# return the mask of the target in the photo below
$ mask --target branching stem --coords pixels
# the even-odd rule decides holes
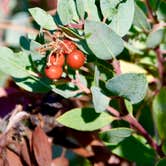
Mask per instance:
[[[120,115],[119,111],[118,111],[115,109],[109,106],[108,108],[107,106],[107,111],[109,112],[118,119],[121,120],[123,120],[129,123],[132,127],[136,129],[136,131],[140,133],[147,141],[150,146],[156,151],[157,151],[160,156],[163,157],[164,155],[164,154],[161,149],[161,148],[153,139],[143,127],[137,120],[137,119],[130,114],[123,116]]]

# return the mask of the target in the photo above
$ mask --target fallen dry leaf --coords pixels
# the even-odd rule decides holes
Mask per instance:
[[[52,161],[51,166],[69,166],[69,160],[67,158],[63,157],[58,157],[53,160]]]
[[[31,161],[29,151],[30,153],[30,148],[29,150],[26,142],[25,140],[24,140],[21,146],[21,154],[20,154],[22,159],[25,161],[28,166],[31,166]]]
[[[52,157],[51,145],[48,140],[48,138],[44,132],[40,127],[36,127],[33,133],[32,134],[32,144],[33,150],[35,157],[36,160],[39,166],[49,166],[51,165]]]
[[[23,166],[22,161],[21,163],[20,157],[13,152],[8,149],[6,151],[6,158],[8,162],[8,165],[11,166]]]

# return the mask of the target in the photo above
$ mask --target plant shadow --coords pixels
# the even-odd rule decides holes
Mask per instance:
[[[81,115],[83,119],[86,123],[92,122],[99,117],[100,114],[95,112],[96,111],[92,108],[83,108],[81,114]]]

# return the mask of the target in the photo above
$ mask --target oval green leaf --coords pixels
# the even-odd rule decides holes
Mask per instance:
[[[5,47],[1,47],[0,50],[0,58],[1,62],[2,62],[0,66],[0,70],[9,75],[12,76],[18,85],[28,91],[33,92],[46,92],[50,90],[49,84],[43,79],[38,78],[32,75],[31,71],[27,70],[26,67],[31,65],[28,54],[27,54],[24,52],[20,52],[16,54],[11,50],[10,49]]]
[[[128,137],[131,136],[131,135],[133,131],[132,129],[123,127],[119,127],[121,128],[115,128],[102,132],[99,134],[101,139],[103,139],[104,142],[108,145],[116,145],[118,144]]]
[[[72,20],[74,16],[73,15],[72,7],[70,3],[70,0],[60,0],[58,1],[57,12],[59,17],[61,22],[62,22],[63,25],[67,25],[67,24],[71,23]]]
[[[36,8],[30,8],[29,11],[32,16],[37,23],[43,28],[47,29],[48,30],[55,30],[57,27],[52,16],[42,9],[38,7],[34,7]]]
[[[106,18],[113,17],[116,13],[117,15],[117,11],[116,6],[123,0],[100,0],[100,5],[103,16]]]
[[[21,78],[30,76],[30,72],[29,74],[27,70],[26,71],[26,66],[29,66],[30,64],[29,60],[28,55],[22,52],[18,53],[20,54],[16,54],[10,49],[5,47],[1,47],[0,50],[0,58],[1,62],[2,62],[0,66],[0,70],[7,74],[8,74],[14,77]]]
[[[132,24],[134,16],[134,0],[128,0],[124,2],[119,4],[117,12],[113,17],[111,23],[109,25],[115,32],[121,36],[123,36],[127,34]]]
[[[14,79],[14,80],[18,86],[19,86],[25,90],[30,92],[39,93],[45,93],[51,90],[51,88],[49,84],[49,81],[47,79],[43,78],[30,77],[26,77],[21,79],[15,78]]]
[[[106,85],[107,89],[111,91],[114,95],[121,96],[125,98],[131,102],[133,104],[139,103],[145,97],[148,86],[147,79],[146,81],[146,76],[143,74],[129,73],[125,73],[127,74],[122,74],[118,76],[116,76],[111,79],[107,81]]]
[[[148,48],[154,48],[161,43],[162,39],[164,38],[164,34],[165,33],[166,33],[166,30],[164,33],[164,31],[164,29],[160,29],[160,30],[153,32],[149,34],[147,39],[146,44]]]
[[[158,162],[157,163],[155,166],[166,166],[166,158],[165,158],[163,159],[162,159]]]
[[[65,113],[57,119],[57,121],[67,127],[82,131],[91,131],[99,129],[107,125],[113,121],[114,120],[112,116],[105,112],[99,113],[101,114],[96,113],[94,109],[92,108],[75,108]]]
[[[112,148],[112,153],[117,155],[130,161],[136,163],[136,165],[143,166],[153,166],[154,164],[156,155],[153,149],[145,145],[145,143],[143,143],[137,138],[133,136],[129,136],[131,137],[128,137],[121,142],[113,149]],[[110,147],[109,145],[108,148]]]
[[[95,86],[92,86],[91,89],[92,95],[92,99],[94,107],[96,112],[99,113],[105,111],[109,104],[110,99],[105,95],[102,93],[100,88]]]
[[[84,0],[76,0],[76,7],[78,14],[81,19],[85,19],[84,18],[85,11]]]
[[[132,116],[133,114],[133,107],[130,101],[129,101],[125,99],[124,102],[127,110]]]
[[[87,13],[87,17],[89,17],[86,19],[96,21],[100,21],[99,16],[97,9],[97,7],[95,3],[96,3],[95,0],[83,0],[84,4],[84,8]]]
[[[133,24],[139,28],[142,29],[146,30],[150,30],[150,25],[148,21],[147,22],[147,18],[141,8],[135,3],[135,10]]]
[[[159,135],[161,139],[165,139],[166,137],[166,120],[165,122],[166,116],[166,88],[162,88],[157,96],[156,95],[153,101],[153,114],[154,118],[158,131]]]
[[[86,21],[85,24],[85,34],[90,34],[90,37],[87,38],[87,43],[89,47],[93,52],[99,59],[107,60],[117,56],[118,55],[122,52],[124,47],[123,42],[123,40],[113,31],[105,24],[100,22],[90,21]]]

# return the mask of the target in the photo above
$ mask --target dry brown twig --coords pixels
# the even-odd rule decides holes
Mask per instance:
[[[24,111],[23,110],[22,106],[20,105],[16,105],[15,109],[13,110],[10,118],[9,119],[8,125],[7,126],[4,132],[4,134],[8,132],[11,128],[15,126],[16,124],[17,123],[25,118],[29,117],[29,114]]]

